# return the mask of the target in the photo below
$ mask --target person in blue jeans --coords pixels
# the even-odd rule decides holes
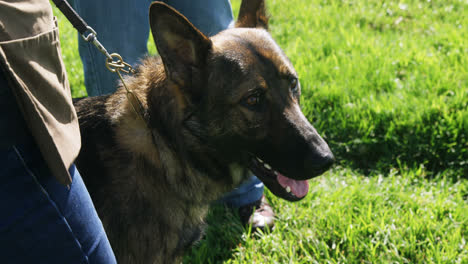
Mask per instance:
[[[25,139],[20,143],[0,150],[0,209],[2,213],[0,224],[0,263],[11,264],[45,263],[49,264],[76,263],[92,263],[113,264],[117,263],[112,249],[85,185],[77,169],[72,165],[69,169],[72,180],[70,187],[62,185],[52,175],[42,157],[34,141],[30,137]]]
[[[126,0],[101,0],[97,1],[83,0],[73,0],[72,4],[77,12],[97,33],[98,39],[110,53],[118,52],[127,63],[134,65],[147,54],[147,43],[149,34],[148,10],[152,0],[140,0],[136,1]],[[211,36],[233,25],[233,14],[229,0],[163,0],[180,12],[196,27],[207,36]],[[253,228],[263,228],[267,225],[272,228],[275,215],[263,196],[264,187],[262,182],[252,174],[251,178],[221,199],[221,202],[238,209],[243,224],[252,224]],[[84,70],[86,90],[89,96],[95,96],[113,93],[117,86],[117,75],[108,71],[104,65],[105,57],[91,44],[79,37],[79,50]]]
[[[73,106],[70,91],[61,56],[57,25],[53,15],[49,0],[24,0],[10,1],[0,0],[0,213],[0,264],[28,264],[32,263],[63,264],[81,264],[86,263],[115,264],[116,260],[112,249],[85,185],[73,163],[80,149],[80,136],[77,117]]]

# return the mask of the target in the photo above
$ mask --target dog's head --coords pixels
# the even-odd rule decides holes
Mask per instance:
[[[222,164],[227,167],[233,164],[238,164],[251,170],[275,195],[291,201],[303,199],[308,191],[308,184],[306,180],[319,175],[329,168],[334,161],[334,157],[328,146],[302,113],[299,105],[301,89],[297,73],[289,60],[267,31],[268,24],[263,0],[245,0],[242,4],[236,26],[209,38],[204,35],[179,13],[165,4],[158,2],[152,4],[150,8],[150,23],[154,39],[163,62],[167,78],[175,90],[183,117],[184,127],[195,138],[213,150],[210,156],[218,161],[210,164]]]

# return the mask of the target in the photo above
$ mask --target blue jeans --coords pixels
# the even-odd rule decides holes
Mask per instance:
[[[35,144],[31,143],[13,146],[7,149],[0,150],[0,212],[2,212],[0,220],[0,263],[10,263],[14,264],[29,263],[105,263],[116,263],[115,257],[103,228],[101,221],[98,217],[90,197],[80,175],[73,164],[69,170],[73,180],[69,187],[62,185],[52,176]]]
[[[147,54],[147,44],[149,33],[148,11],[151,0],[126,1],[104,0],[95,1],[85,0],[76,0],[72,1],[76,11],[98,34],[98,40],[105,46],[109,53],[118,52],[126,62],[134,65]],[[182,13],[200,30],[206,35],[211,36],[229,27],[233,22],[232,10],[229,0],[163,0]],[[117,75],[108,71],[104,64],[106,58],[91,44],[79,37],[79,49],[84,69],[86,90],[89,96],[114,93],[118,79]],[[236,208],[251,203],[260,199],[263,193],[263,184],[259,179],[252,175],[249,180],[225,196],[221,201]]]
[[[147,54],[147,43],[150,29],[148,16],[151,0],[101,0],[97,1],[85,0],[74,0],[70,2],[77,12],[97,33],[98,39],[110,53],[118,52],[127,63],[134,65]],[[233,20],[232,10],[229,0],[163,0],[168,4],[180,11],[199,29],[206,34],[211,36],[228,27]],[[86,90],[89,96],[93,96],[114,93],[118,78],[116,74],[110,73],[105,66],[105,56],[98,51],[95,46],[85,41],[79,36],[79,50],[84,69]]]

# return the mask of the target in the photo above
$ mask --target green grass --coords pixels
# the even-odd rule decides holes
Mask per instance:
[[[468,256],[466,241],[468,219],[466,199],[463,195],[468,191],[466,182],[461,181],[453,182],[449,173],[444,173],[431,180],[427,180],[425,170],[421,168],[417,169],[392,170],[383,174],[374,174],[369,177],[364,176],[349,169],[338,167],[322,176],[311,181],[311,192],[303,201],[296,203],[289,203],[268,194],[271,203],[279,212],[276,228],[273,232],[258,236],[249,236],[248,231],[243,231],[238,221],[230,221],[232,214],[223,215],[223,209],[215,208],[211,217],[206,239],[196,247],[192,251],[186,258],[186,263],[216,263],[224,261],[228,263],[466,263]]]
[[[213,208],[208,220],[209,226],[205,238],[186,255],[184,263],[468,263],[468,247],[466,243],[468,232],[468,55],[468,2],[463,0],[352,1],[340,0],[267,0],[271,16],[270,25],[271,33],[290,58],[299,73],[303,91],[302,104],[304,113],[329,143],[338,160],[338,165],[324,175],[310,181],[311,191],[305,200],[290,204],[266,192],[277,213],[276,229],[261,235],[251,235],[248,230],[244,230],[233,213],[220,207]],[[76,34],[64,18],[60,17],[62,48],[74,96],[86,95],[76,41]],[[232,1],[236,14],[240,0]],[[155,53],[154,45],[149,41],[150,52]]]
[[[307,1],[290,1],[286,4],[279,1],[271,1],[273,35],[291,58],[300,74],[304,92],[304,111],[313,121],[319,131],[323,131],[335,152],[352,165],[368,170],[382,167],[386,169],[396,166],[399,161],[413,165],[422,163],[432,170],[438,171],[450,167],[458,168],[468,175],[468,67],[468,28],[468,4],[464,1],[407,1],[405,5],[397,1],[371,1]],[[295,14],[293,9],[301,5],[301,15]]]

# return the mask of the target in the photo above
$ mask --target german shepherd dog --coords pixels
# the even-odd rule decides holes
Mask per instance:
[[[236,26],[209,38],[204,35],[176,10],[161,2],[152,3],[149,12],[151,29],[160,57],[151,57],[144,59],[134,75],[126,78],[125,83],[140,98],[144,111],[142,118],[127,99],[126,92],[121,86],[113,95],[85,98],[75,103],[80,123],[83,144],[77,164],[97,209],[119,263],[172,263],[179,261],[184,251],[202,236],[204,218],[211,203],[244,181],[249,170],[259,177],[272,193],[287,200],[294,201],[302,199],[308,192],[308,179],[319,175],[330,167],[335,159],[329,147],[301,112],[299,101],[301,91],[297,74],[291,63],[267,31],[268,23],[263,0],[243,0]]]

